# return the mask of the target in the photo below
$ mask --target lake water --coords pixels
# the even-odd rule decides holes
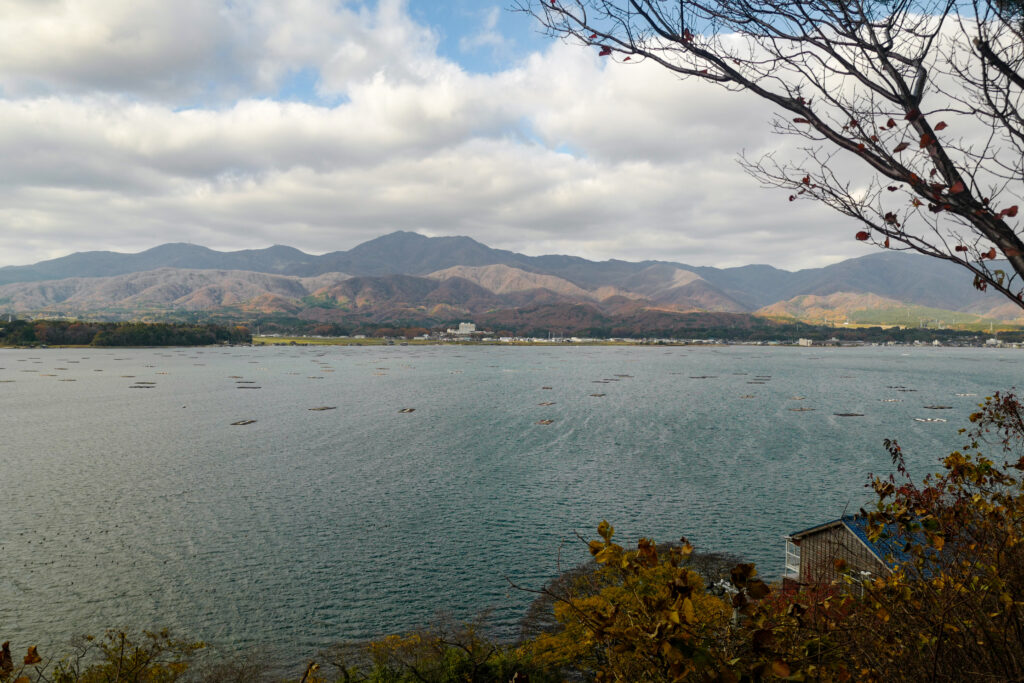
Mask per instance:
[[[939,456],[962,444],[956,431],[986,393],[1015,385],[1024,356],[1014,350],[905,348],[819,349],[748,347],[504,347],[412,346],[185,349],[78,349],[0,350],[0,628],[0,639],[52,652],[73,635],[118,628],[164,627],[232,649],[278,646],[300,659],[333,642],[371,637],[424,624],[440,609],[466,619],[491,606],[495,630],[510,636],[531,596],[509,588],[508,580],[538,588],[558,569],[589,557],[575,531],[590,539],[606,517],[626,542],[644,535],[667,541],[686,535],[699,549],[729,551],[754,561],[768,577],[782,573],[783,534],[834,518],[867,502],[866,475],[891,470],[881,439],[899,438],[915,474],[936,470]],[[916,423],[913,417],[944,417],[948,423]]]

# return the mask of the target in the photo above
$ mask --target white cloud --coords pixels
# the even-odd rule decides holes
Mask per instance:
[[[484,47],[499,48],[508,45],[508,39],[497,30],[498,22],[501,11],[500,7],[492,7],[486,13],[483,24],[479,31],[475,34],[461,37],[459,41],[460,50],[467,52],[473,51]]]
[[[555,43],[494,74],[472,74],[437,54],[437,32],[412,22],[404,2],[385,0],[373,8],[325,0],[205,2],[47,0],[47,12],[30,12],[39,2],[0,0],[0,247],[4,263],[25,263],[84,249],[140,250],[167,241],[187,240],[226,250],[286,243],[314,253],[342,249],[395,229],[469,235],[490,245],[534,254],[561,252],[594,258],[667,259],[696,264],[732,265],[759,262],[798,268],[865,252],[834,215],[814,205],[789,204],[784,194],[760,189],[734,162],[739,149],[768,150],[778,142],[767,135],[767,113],[757,100],[680,80],[651,65],[615,65],[587,50]],[[315,67],[321,94],[344,96],[340,101],[283,102],[268,98],[291,73]],[[224,86],[216,105],[182,109],[200,94]],[[65,54],[45,54],[63,40]],[[495,30],[495,16],[482,28]]]

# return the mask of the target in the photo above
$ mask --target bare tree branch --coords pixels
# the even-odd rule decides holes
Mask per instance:
[[[808,140],[802,161],[778,163],[772,156],[740,163],[764,185],[790,190],[790,200],[814,199],[857,221],[863,229],[855,237],[889,249],[909,250],[958,264],[973,274],[975,287],[994,289],[1024,309],[1024,249],[1017,207],[1024,199],[1024,2],[1017,0],[699,0],[514,0],[513,9],[534,16],[550,36],[598,49],[600,55],[618,61],[650,61],[684,78],[697,78],[730,90],[750,91],[783,112],[771,125],[775,132]]]

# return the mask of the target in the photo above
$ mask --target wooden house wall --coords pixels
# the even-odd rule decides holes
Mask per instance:
[[[834,564],[837,559],[843,559],[854,573],[861,571],[867,571],[875,575],[888,571],[854,534],[841,524],[834,527],[810,534],[800,540],[800,582],[809,584],[830,583],[839,576]]]

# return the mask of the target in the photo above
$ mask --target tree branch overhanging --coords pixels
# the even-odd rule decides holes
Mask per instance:
[[[1024,199],[1024,4],[1017,0],[856,0],[840,3],[831,0],[514,0],[513,9],[535,16],[549,35],[598,50],[600,56],[619,61],[649,61],[684,78],[696,78],[731,89],[750,91],[786,114],[773,125],[776,132],[813,141],[802,161],[776,164],[773,159],[742,163],[763,184],[790,190],[789,198],[818,200],[860,224],[856,238],[885,248],[909,250],[959,264],[973,275],[976,288],[994,290],[1024,309],[1024,247],[1017,207]]]

